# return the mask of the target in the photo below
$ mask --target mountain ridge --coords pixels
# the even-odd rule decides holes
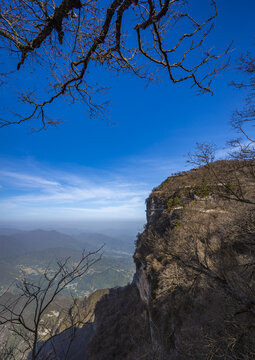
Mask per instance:
[[[209,171],[207,166],[176,174],[168,178],[152,191],[146,202],[147,208],[147,223],[143,232],[138,234],[134,258],[136,265],[136,271],[132,285],[119,292],[110,292],[96,306],[96,326],[95,333],[89,345],[88,360],[113,360],[121,353],[121,360],[146,359],[168,360],[241,359],[253,359],[255,347],[255,329],[254,324],[255,302],[255,280],[253,276],[255,260],[255,211],[253,203],[255,196],[254,188],[249,185],[254,182],[254,164],[235,161],[224,161],[211,164]],[[243,202],[237,198],[240,189],[247,200]],[[115,318],[111,315],[115,308],[119,309]],[[136,300],[127,305],[131,298]],[[111,329],[109,336],[106,329]],[[136,312],[140,308],[145,310]]]

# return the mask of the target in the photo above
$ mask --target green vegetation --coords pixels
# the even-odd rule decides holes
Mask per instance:
[[[237,190],[237,186],[230,181],[228,181],[225,185],[225,191],[227,195],[236,194],[238,189]]]
[[[195,195],[202,198],[212,195],[213,191],[212,186],[208,184],[207,180],[203,179],[201,184],[200,185],[196,185],[193,189]]]
[[[171,211],[172,210],[176,207],[178,206],[182,206],[182,204],[181,199],[177,196],[173,197],[175,198],[170,198],[167,203],[167,209]]]

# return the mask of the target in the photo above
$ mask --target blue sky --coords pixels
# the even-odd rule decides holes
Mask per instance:
[[[230,68],[218,77],[213,85],[214,95],[197,96],[187,83],[176,85],[170,84],[166,75],[160,82],[147,85],[130,74],[116,76],[104,72],[92,74],[100,83],[111,86],[106,99],[111,99],[110,118],[112,122],[95,119],[90,119],[84,106],[79,104],[72,106],[62,102],[53,108],[54,114],[65,121],[59,127],[32,134],[28,125],[4,128],[0,131],[0,226],[11,222],[42,221],[81,221],[104,220],[110,222],[114,220],[138,220],[145,221],[145,199],[153,187],[157,185],[173,172],[186,169],[185,158],[187,152],[192,151],[196,142],[214,142],[222,150],[227,139],[233,136],[229,124],[232,111],[241,106],[245,94],[228,86],[229,81],[240,77],[235,68],[237,59],[242,51],[252,50],[254,31],[255,2],[251,0],[238,1],[234,0],[218,0],[219,14],[215,24],[215,28],[208,41],[210,45],[221,50],[233,40]],[[13,106],[12,88],[1,90],[1,106]],[[199,15],[199,1],[196,0],[196,9]]]

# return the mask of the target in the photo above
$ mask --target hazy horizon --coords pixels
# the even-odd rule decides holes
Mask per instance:
[[[136,236],[138,232],[141,232],[145,223],[145,219],[134,221],[108,221],[72,222],[56,222],[52,221],[44,222],[17,222],[13,221],[5,222],[0,222],[0,234],[4,232],[8,232],[42,230],[49,231],[53,230],[64,233],[69,234],[76,234],[84,232],[91,233],[101,233],[110,236],[118,236],[123,235],[132,236]]]

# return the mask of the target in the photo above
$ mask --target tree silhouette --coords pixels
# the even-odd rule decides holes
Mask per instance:
[[[188,80],[200,93],[211,92],[211,83],[219,71],[226,67],[226,62],[218,62],[220,58],[229,52],[229,47],[220,54],[216,54],[213,50],[203,49],[204,43],[212,29],[217,12],[216,1],[208,1],[212,14],[200,21],[196,20],[188,1],[170,0],[113,0],[109,3],[92,0],[64,0],[60,1],[48,0],[3,0],[0,6],[0,49],[15,59],[17,70],[30,71],[35,76],[43,71],[45,75],[46,89],[22,89],[17,97],[28,106],[28,112],[24,114],[17,114],[17,120],[1,119],[0,126],[20,123],[34,119],[39,119],[38,129],[59,123],[56,119],[50,117],[48,110],[50,104],[62,97],[72,102],[81,101],[87,105],[92,116],[105,117],[106,103],[94,101],[94,95],[99,91],[104,89],[89,80],[89,72],[99,66],[116,73],[128,71],[141,78],[151,81],[161,76],[162,70],[166,71],[171,82],[176,83]],[[8,68],[0,74],[2,84],[8,83],[8,77],[13,69]],[[182,30],[179,34],[179,22]]]
[[[100,260],[100,247],[97,251],[87,253],[83,252],[80,259],[74,263],[68,258],[57,261],[56,269],[46,268],[40,281],[33,282],[28,279],[24,272],[22,277],[16,284],[20,294],[16,297],[11,296],[8,300],[8,292],[6,295],[6,300],[0,304],[0,325],[2,330],[6,332],[6,325],[9,329],[10,333],[14,334],[20,341],[17,345],[7,343],[2,350],[2,356],[8,356],[9,359],[22,359],[30,353],[30,360],[40,359],[47,344],[49,348],[49,342],[59,329],[57,324],[46,323],[45,316],[50,307],[57,299],[64,289],[75,280],[82,277],[94,263]],[[74,329],[80,325],[81,319],[77,311],[73,313],[70,309],[65,316],[65,323]],[[48,339],[45,339],[45,330],[48,326],[50,331]],[[77,310],[75,299],[73,299],[73,308]],[[73,336],[69,338],[70,342],[73,340]]]

